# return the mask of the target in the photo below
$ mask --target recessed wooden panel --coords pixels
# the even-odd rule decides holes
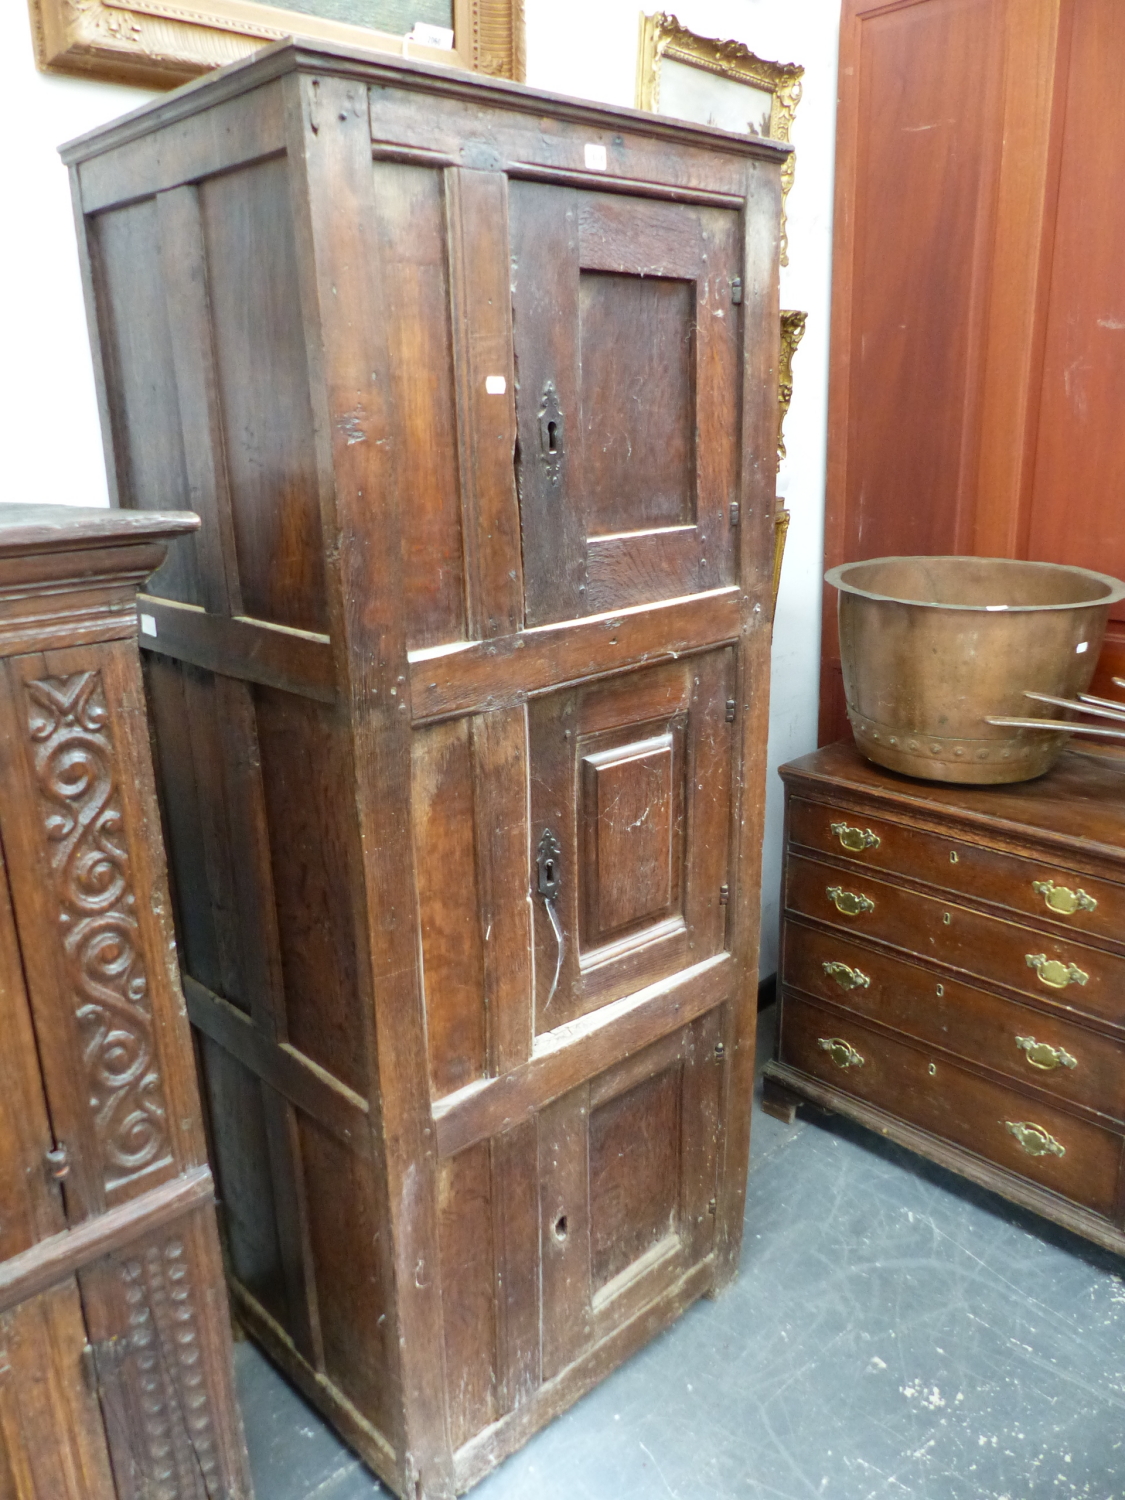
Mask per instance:
[[[449,317],[436,315],[449,301],[446,229],[441,170],[378,161],[374,165],[378,232],[388,293],[386,300],[396,414],[408,435],[410,462],[402,464],[398,479],[402,505],[404,593],[408,602],[407,639],[416,648],[460,638],[464,635],[462,593],[463,569],[458,462],[458,428]]]
[[[190,507],[173,353],[161,271],[156,200],[149,198],[91,219],[91,248],[103,324],[101,335],[114,377],[109,384],[119,503],[138,509]],[[187,602],[201,602],[195,537],[178,541],[146,586],[156,594]]]
[[[652,921],[668,913],[680,872],[673,867],[675,826],[682,806],[677,787],[675,746],[671,730],[612,749],[586,752],[581,763],[586,837],[584,877],[587,885],[587,943],[591,945],[645,919]]]
[[[232,1274],[284,1328],[292,1327],[278,1232],[262,1088],[259,1080],[223,1049],[206,1037],[198,1038],[202,1088],[214,1127],[210,1143],[225,1238]],[[237,1134],[230,1126],[237,1120]]]
[[[285,160],[280,158],[205,180],[200,189],[214,345],[242,603],[246,614],[304,629],[324,631],[326,622],[316,457],[288,172]],[[337,422],[353,423],[357,441],[366,440],[363,410],[336,414]]]
[[[255,699],[262,781],[267,809],[273,882],[289,1041],[340,1080],[362,1093],[365,1089],[365,1041],[359,1001],[355,931],[350,880],[346,805],[338,792],[348,781],[348,755],[344,732],[333,707],[266,688],[256,688]]]
[[[1121,89],[1125,57],[1125,7],[1102,1],[1075,5],[1052,251],[1028,557],[1081,565],[1118,576],[1125,576],[1125,509],[1121,502],[1122,475],[1125,471],[1125,425],[1119,417],[1125,406],[1125,280],[1121,272],[1125,242],[1125,90]],[[1125,601],[1112,609],[1113,618],[1125,621]]]
[[[496,1330],[490,1150],[486,1141],[442,1162],[439,1180],[439,1229],[441,1245],[441,1275],[446,1375],[453,1445],[458,1446],[498,1417],[495,1364]]]
[[[382,1433],[391,1433],[396,1394],[391,1353],[394,1335],[390,1297],[381,1277],[386,1252],[379,1247],[383,1211],[375,1196],[377,1190],[363,1159],[343,1146],[309,1116],[297,1114],[316,1300],[326,1373]],[[353,1248],[362,1243],[370,1253],[357,1257]]]
[[[486,1015],[484,1005],[484,967],[477,872],[470,721],[464,717],[417,733],[413,740],[414,829],[430,1075],[435,1096],[451,1092],[485,1073],[486,1047]]]
[[[590,535],[690,524],[694,519],[694,353],[695,283],[637,275],[618,275],[582,270],[579,283],[582,474],[587,527]]]
[[[678,1064],[640,1083],[591,1112],[589,1145],[591,1262],[594,1289],[604,1285],[677,1229],[680,1196],[682,1070]]]

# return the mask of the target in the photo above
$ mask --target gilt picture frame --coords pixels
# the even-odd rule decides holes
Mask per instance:
[[[238,60],[275,41],[296,35],[357,46],[518,80],[524,76],[523,0],[452,0],[453,49],[430,45],[390,31],[326,18],[304,10],[250,0],[29,0],[37,65],[45,72],[70,74],[157,89],[171,89],[203,73]]]
[[[793,63],[783,64],[760,58],[743,42],[698,36],[683,26],[673,14],[661,12],[642,16],[637,75],[636,104],[642,109],[788,142],[802,87],[803,67]],[[781,265],[788,265],[785,204],[794,178],[795,157],[791,153],[782,169]]]

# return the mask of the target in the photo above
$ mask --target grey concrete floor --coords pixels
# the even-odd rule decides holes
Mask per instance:
[[[1125,1500],[1125,1263],[845,1121],[810,1114],[788,1129],[756,1108],[741,1277],[720,1301],[700,1301],[677,1323],[473,1490],[474,1500],[898,1500]],[[386,1492],[257,1351],[246,1342],[236,1348],[238,1381],[258,1500],[373,1500]]]

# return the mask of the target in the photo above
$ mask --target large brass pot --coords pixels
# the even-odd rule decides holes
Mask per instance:
[[[880,558],[837,566],[825,578],[839,590],[840,642],[847,710],[858,747],[870,759],[893,770],[928,779],[962,783],[998,783],[1025,780],[1046,773],[1066,745],[1068,735],[988,725],[985,715],[1052,715],[1023,697],[1027,689],[1072,698],[1089,686],[1102,642],[1111,605],[1125,597],[1125,584],[1114,578],[1077,567],[1003,559],[949,556]]]

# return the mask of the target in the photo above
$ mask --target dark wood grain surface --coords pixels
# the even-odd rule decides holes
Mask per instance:
[[[119,493],[126,505],[191,506],[204,521],[195,549],[146,596],[148,679],[185,964],[236,1300],[251,1331],[397,1494],[445,1500],[470,1484],[739,1263],[752,1075],[776,438],[778,145],[615,111],[325,49],[288,46],[241,65],[68,149],[89,271],[91,319]],[[135,275],[149,316],[163,321],[148,341],[125,292]]]

